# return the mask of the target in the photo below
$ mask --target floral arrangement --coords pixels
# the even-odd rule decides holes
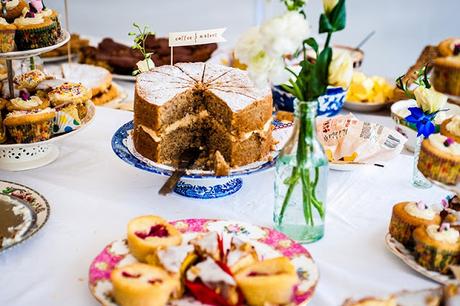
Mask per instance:
[[[405,118],[410,123],[415,124],[418,132],[417,136],[423,135],[424,139],[435,132],[435,126],[433,122],[436,116],[441,110],[447,102],[447,96],[434,90],[431,85],[428,76],[430,68],[426,66],[418,71],[417,79],[413,82],[418,86],[413,92],[408,88],[408,82],[404,83],[403,78],[405,76],[400,76],[396,81],[397,87],[405,92],[406,96],[412,99],[415,99],[417,103],[417,107],[411,107],[408,109],[411,114]]]
[[[149,26],[140,27],[137,23],[133,23],[133,27],[134,27],[136,31],[129,32],[128,35],[134,37],[134,44],[132,47],[132,49],[140,51],[144,58],[144,60],[140,61],[136,64],[138,69],[134,70],[132,75],[136,75],[140,73],[147,72],[154,68],[155,64],[151,58],[152,53],[146,51],[145,44],[146,39],[150,35],[155,35],[155,33],[149,30]]]

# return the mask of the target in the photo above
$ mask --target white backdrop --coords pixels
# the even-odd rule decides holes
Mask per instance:
[[[366,55],[363,71],[393,77],[403,73],[415,60],[425,45],[436,43],[445,37],[460,36],[460,0],[435,1],[431,0],[387,0],[383,1],[369,0],[348,0],[348,28],[336,36],[335,43],[355,45],[372,30],[376,30],[376,34],[364,48]],[[71,30],[86,34],[103,37],[108,36],[123,40],[128,40],[127,34],[130,30],[133,21],[143,24],[149,24],[159,35],[165,35],[170,31],[191,30],[225,26],[229,28],[226,34],[230,46],[235,42],[241,32],[254,23],[255,0],[132,0],[128,1],[90,0],[68,0],[70,8]],[[307,7],[307,14],[315,34],[322,3],[320,0],[309,0]],[[48,6],[57,8],[60,12],[64,12],[64,0],[44,0]],[[271,0],[274,4],[280,0]]]

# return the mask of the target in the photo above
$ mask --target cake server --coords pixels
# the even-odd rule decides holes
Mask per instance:
[[[197,148],[189,148],[182,153],[178,167],[168,179],[159,191],[159,194],[164,195],[171,193],[179,181],[182,176],[186,174],[186,170],[195,163],[196,159],[200,156],[200,150]]]

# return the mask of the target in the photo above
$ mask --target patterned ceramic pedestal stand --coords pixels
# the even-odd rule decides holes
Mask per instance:
[[[72,132],[59,136],[54,137],[46,141],[27,144],[0,144],[0,170],[18,171],[36,168],[49,164],[57,158],[59,154],[59,149],[54,143],[80,130],[81,128]],[[5,53],[0,53],[0,59],[6,60],[8,72],[8,82],[10,97],[14,97],[14,91],[13,82],[14,72],[12,68],[12,60],[26,59],[52,50],[60,47],[69,41],[70,35],[67,31],[63,30],[58,42],[54,45],[42,48],[24,51],[17,51]],[[82,127],[86,125],[91,120],[94,115],[94,106],[91,102],[89,109],[90,116],[86,119]]]
[[[275,163],[276,153],[273,153],[270,161],[254,163],[246,166],[231,170],[228,176],[220,177],[216,177],[212,171],[194,170],[190,170],[179,182],[174,190],[178,194],[186,197],[200,199],[211,199],[224,197],[235,193],[240,190],[243,184],[242,177],[272,168]],[[153,162],[145,158],[135,151],[131,135],[133,128],[133,122],[131,121],[119,128],[112,138],[112,149],[118,157],[130,165],[142,170],[165,176],[170,176],[175,170],[171,167]],[[291,129],[291,124],[284,124],[275,120],[273,136],[278,141],[277,148],[281,148],[290,135]]]

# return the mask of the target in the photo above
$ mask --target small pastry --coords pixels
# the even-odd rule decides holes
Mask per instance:
[[[450,227],[449,223],[444,223],[441,225],[435,225],[421,226],[416,229],[413,234],[413,238],[415,242],[414,257],[419,264],[429,270],[437,271],[443,274],[449,274],[449,265],[456,265],[459,261],[460,249],[459,232],[455,229]]]
[[[203,234],[190,241],[190,242],[195,248],[198,254],[202,257],[210,257],[217,261],[221,261],[223,253],[222,246],[222,242],[220,236],[215,232],[208,232],[210,233]]]
[[[274,305],[287,304],[292,302],[295,287],[299,282],[294,265],[285,257],[280,257],[262,261],[254,264],[242,270],[235,275],[237,283],[249,305]]]
[[[27,5],[26,1],[22,0],[11,0],[6,2],[6,8],[7,14],[5,18],[10,22],[21,15],[23,10],[23,9],[27,7]],[[0,7],[1,9],[1,4]]]
[[[0,52],[3,53],[10,52],[15,50],[15,42],[14,37],[15,39],[16,26],[13,24],[9,24],[5,19],[0,17]]]
[[[182,238],[179,231],[165,220],[156,216],[143,216],[131,220],[128,225],[128,235],[127,233],[128,246],[133,256],[137,258],[140,262],[145,262],[147,255],[155,253],[159,249],[181,244]]]
[[[443,135],[447,137],[452,138],[455,142],[460,143],[460,115],[457,115],[453,117],[443,121],[441,125],[440,132]]]
[[[55,110],[48,108],[42,110],[28,111],[15,111],[8,114],[3,122],[8,132],[16,143],[30,143],[42,141],[49,139],[52,134],[52,129],[54,118],[56,114]]]
[[[37,96],[30,96],[26,91],[20,91],[20,97],[12,99],[8,102],[6,107],[8,111],[27,111],[44,109],[49,107],[49,101],[45,98],[41,98]]]
[[[231,272],[235,274],[240,270],[249,266],[257,262],[258,260],[258,256],[254,246],[236,237],[232,237],[231,244],[230,242],[230,247],[225,257],[225,261],[227,265],[231,270]]]
[[[23,16],[27,15],[27,13],[31,12],[40,17],[49,18],[54,22],[56,23],[56,27],[59,35],[61,34],[61,26],[58,17],[58,13],[54,10],[45,7],[42,0],[35,0],[31,1],[28,8],[23,9],[22,14]]]
[[[18,89],[25,89],[30,92],[31,91],[35,91],[36,87],[42,82],[48,78],[45,73],[39,70],[35,69],[14,77],[14,82],[16,85]]]
[[[412,236],[414,230],[418,227],[433,224],[439,224],[441,220],[440,216],[431,208],[422,202],[401,202],[393,206],[392,217],[390,222],[389,231],[391,236],[408,248],[412,248],[414,244]]]
[[[208,257],[203,261],[189,268],[186,274],[185,285],[192,295],[199,301],[204,304],[215,305],[241,305],[240,297],[235,280],[229,271],[224,267],[222,263],[219,264],[211,258]]]
[[[170,297],[174,290],[178,285],[176,280],[169,276],[167,272],[160,268],[151,266],[146,264],[137,263],[114,269],[111,274],[111,279],[113,286],[113,296],[118,305],[123,306],[161,306],[166,305]]]
[[[428,139],[423,140],[419,156],[419,159],[417,167],[426,177],[448,184],[454,184],[460,182],[460,143],[458,143],[453,139],[440,134],[431,134]]]
[[[438,58],[433,61],[433,73],[431,78],[433,86],[437,91],[447,94],[458,96],[460,96],[460,56],[455,56],[444,57]],[[458,49],[460,53],[460,45]]]
[[[81,118],[80,120],[78,109],[75,103],[71,102],[67,102],[55,107],[57,113],[55,119],[53,130],[53,133],[56,134],[67,133],[73,131],[81,125]]]
[[[60,35],[56,23],[52,19],[35,14],[29,11],[26,15],[15,19],[14,24],[17,28],[15,38],[17,49],[21,51],[46,47],[55,45]]]
[[[455,50],[456,46],[460,46],[460,38],[455,38],[451,37],[453,38],[448,38],[442,41],[438,44],[438,48],[439,54],[443,57],[445,57],[455,55]]]
[[[86,87],[79,83],[65,83],[55,88],[48,93],[48,96],[53,106],[56,106],[70,101],[77,104],[87,102],[91,97],[91,93]]]

